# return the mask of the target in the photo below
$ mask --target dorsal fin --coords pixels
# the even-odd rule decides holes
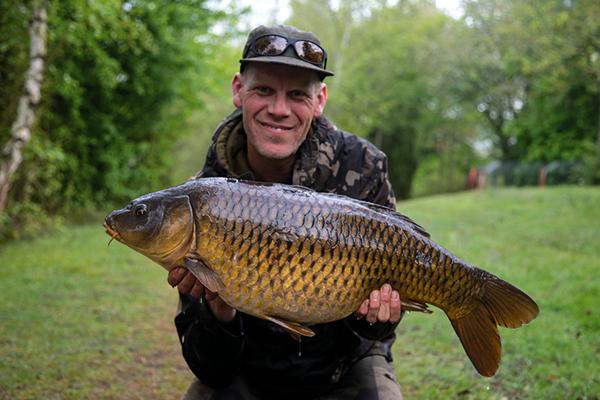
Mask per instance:
[[[383,205],[355,199],[340,195],[332,193],[320,193],[323,195],[334,198],[339,198],[360,205],[385,216],[392,219],[399,220],[401,223],[406,224],[415,231],[420,234],[428,238],[430,237],[430,234],[420,225],[411,219],[411,218]]]
[[[308,196],[313,194],[341,200],[363,206],[390,218],[398,220],[406,224],[416,232],[428,238],[430,237],[430,234],[420,225],[407,216],[403,215],[388,207],[374,203],[353,198],[335,193],[323,192],[319,192],[307,187],[296,185],[289,185],[277,183],[260,182],[244,180],[238,180],[229,178],[230,182],[256,186],[271,187],[293,194],[300,194]]]
[[[389,208],[378,204],[361,201],[359,202],[371,209],[377,211],[386,215],[392,218],[399,219],[410,226],[414,230],[429,239],[430,235],[424,228],[409,217]]]

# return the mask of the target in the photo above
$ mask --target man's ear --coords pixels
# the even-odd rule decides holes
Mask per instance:
[[[314,117],[318,117],[322,115],[327,101],[327,87],[325,83],[321,81],[319,91],[316,99],[317,103],[315,107],[314,113]]]
[[[242,104],[240,93],[243,86],[241,73],[237,72],[234,76],[232,80],[232,97],[233,103],[236,108],[240,108]]]

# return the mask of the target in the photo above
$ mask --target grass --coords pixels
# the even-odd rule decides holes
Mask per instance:
[[[457,398],[462,399],[599,399],[600,394],[600,316],[596,308],[600,294],[600,189],[563,187],[542,189],[511,189],[482,191],[426,198],[400,203],[397,210],[410,216],[429,230],[433,239],[460,257],[509,281],[529,294],[540,305],[540,316],[530,324],[515,330],[500,328],[500,334],[503,340],[503,358],[498,374],[491,379],[476,375],[444,313],[440,311],[431,316],[411,314],[400,324],[398,339],[394,349],[398,376],[406,398],[425,399]]]
[[[108,238],[99,223],[65,230],[36,240],[13,242],[0,249],[0,399],[164,399],[179,398],[193,378],[181,357],[173,322],[177,301],[176,291],[166,284],[166,272],[142,256],[117,243],[107,247]]]
[[[436,241],[466,260],[504,278],[530,294],[540,305],[540,316],[530,324],[517,330],[501,329],[503,341],[503,360],[497,375],[490,379],[476,374],[444,314],[438,310],[432,315],[409,314],[400,325],[394,350],[397,373],[406,399],[599,399],[600,393],[600,317],[597,310],[600,287],[600,188],[561,187],[542,189],[510,189],[464,193],[426,198],[399,203],[398,209],[426,227]],[[165,272],[145,258],[117,243],[106,248],[108,238],[97,224],[67,228],[36,240],[12,242],[0,248],[0,399],[168,399],[180,397],[192,377],[181,358],[172,320],[177,302],[176,292],[167,285]]]

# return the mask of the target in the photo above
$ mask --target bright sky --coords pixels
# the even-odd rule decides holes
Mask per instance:
[[[254,27],[261,24],[280,23],[290,16],[289,0],[265,0],[261,1],[258,7],[256,0],[237,0],[241,6],[248,6],[253,10],[247,21],[248,28]],[[460,0],[435,0],[436,6],[452,17],[457,18],[461,16],[462,12],[460,5]],[[221,3],[229,3],[225,0]]]

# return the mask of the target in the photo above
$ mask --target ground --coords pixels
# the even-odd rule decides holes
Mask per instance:
[[[398,210],[412,217],[429,231],[433,239],[460,257],[509,281],[529,294],[540,305],[540,316],[530,324],[517,330],[502,328],[503,358],[497,376],[484,379],[475,372],[443,312],[436,309],[433,315],[411,313],[400,324],[394,354],[398,379],[406,399],[600,399],[600,320],[597,309],[600,287],[597,277],[600,268],[600,188],[562,187],[558,188],[489,190],[423,198],[399,203]],[[90,225],[62,227],[40,238],[9,243],[0,247],[0,399],[173,399],[182,394],[192,377],[181,357],[173,322],[178,294],[166,282],[166,271],[116,241],[107,248],[108,238],[98,220]]]

